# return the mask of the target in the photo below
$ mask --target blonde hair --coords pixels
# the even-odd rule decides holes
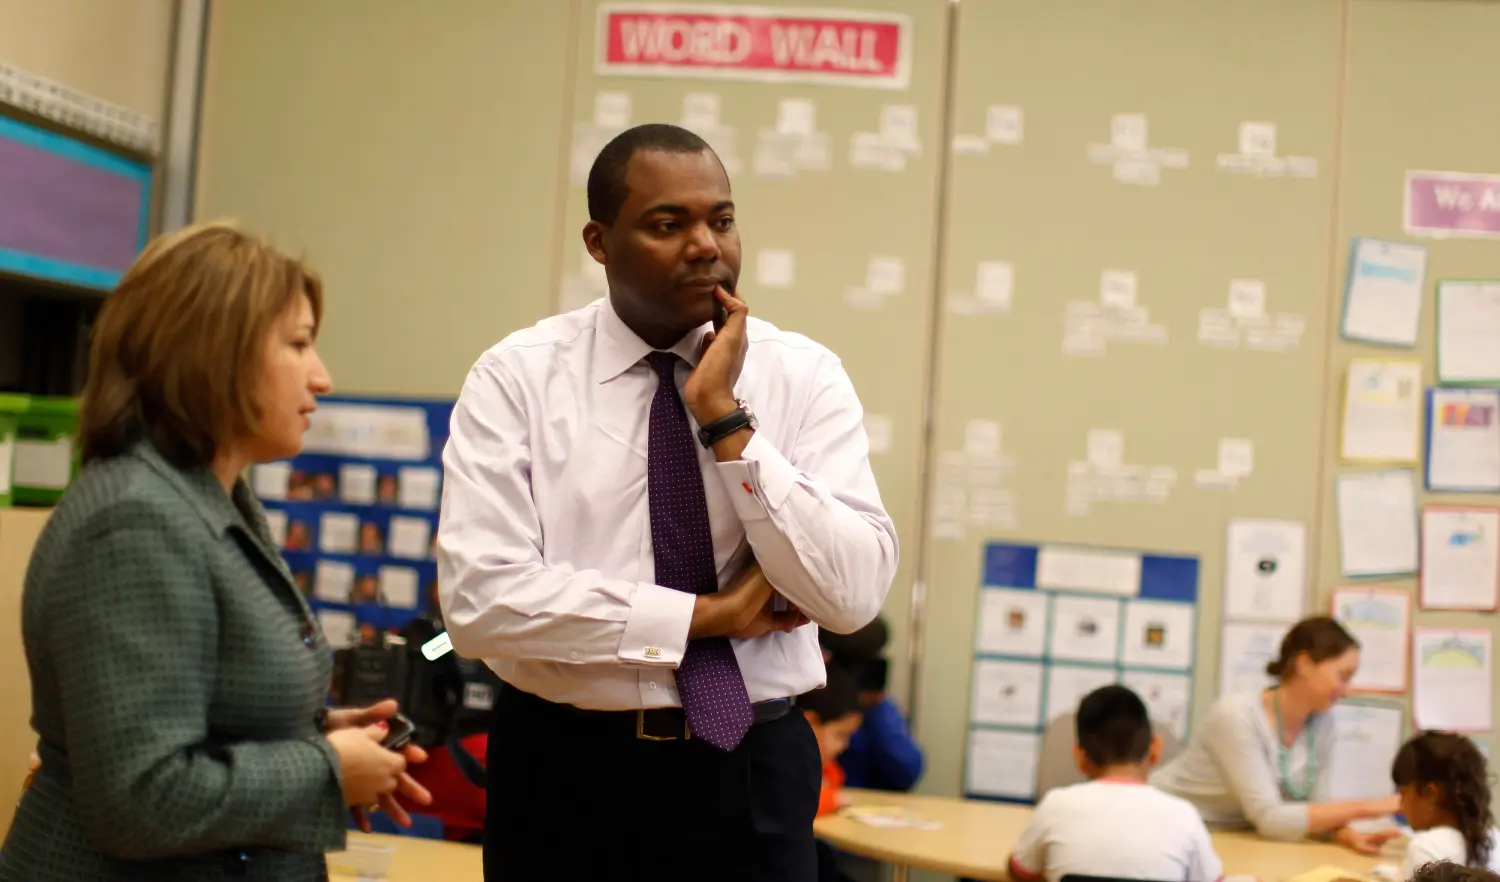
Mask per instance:
[[[92,328],[88,375],[82,397],[79,428],[83,462],[121,454],[140,438],[149,438],[166,458],[182,467],[210,463],[223,443],[257,432],[260,415],[255,398],[264,344],[274,325],[303,295],[310,302],[316,326],[322,319],[322,282],[314,271],[228,221],[196,224],[159,236],[147,245],[106,300]]]

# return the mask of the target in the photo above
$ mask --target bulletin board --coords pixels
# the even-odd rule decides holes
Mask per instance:
[[[1330,296],[1341,300],[1383,264],[1372,260],[1362,269],[1351,256],[1358,241],[1390,242],[1392,254],[1421,254],[1421,262],[1388,260],[1385,265],[1418,267],[1410,288],[1409,323],[1387,309],[1388,340],[1354,339],[1333,329],[1327,383],[1339,389],[1368,361],[1411,363],[1415,389],[1400,435],[1415,435],[1397,460],[1378,464],[1351,462],[1336,442],[1324,444],[1317,606],[1338,611],[1337,596],[1378,597],[1385,619],[1404,611],[1399,627],[1375,628],[1366,617],[1357,634],[1386,659],[1396,656],[1401,665],[1379,665],[1394,688],[1385,690],[1386,700],[1403,709],[1410,729],[1433,726],[1465,731],[1486,751],[1491,745],[1500,686],[1494,679],[1496,550],[1493,537],[1500,529],[1500,491],[1491,474],[1500,463],[1494,371],[1482,357],[1500,349],[1495,323],[1482,321],[1488,310],[1452,312],[1458,295],[1500,299],[1500,289],[1480,290],[1500,273],[1500,214],[1444,210],[1433,198],[1441,191],[1476,200],[1500,197],[1500,119],[1484,109],[1484,84],[1500,75],[1500,60],[1480,49],[1500,27],[1500,8],[1492,4],[1354,2],[1349,5],[1343,184],[1338,195],[1335,251],[1344,253]],[[1341,506],[1339,487],[1374,484],[1371,473],[1393,475],[1383,502],[1400,500],[1382,522],[1356,521]],[[1367,576],[1359,567],[1374,551],[1350,532],[1356,528],[1400,550]],[[1477,436],[1471,451],[1491,457],[1454,468],[1453,443],[1464,444],[1464,434]],[[1336,439],[1346,419],[1336,403],[1325,412],[1325,439]],[[1454,359],[1466,349],[1481,361]]]
[[[1285,520],[1311,528],[1318,495],[1331,254],[1330,227],[1337,175],[1342,4],[1333,0],[1203,3],[1186,0],[991,0],[958,4],[954,42],[950,153],[940,265],[933,436],[929,453],[928,595],[915,725],[930,754],[924,788],[947,795],[967,790],[964,749],[972,705],[972,645],[952,636],[972,633],[988,543],[1018,541],[1091,547],[1149,549],[1199,562],[1192,712],[1200,716],[1218,693],[1228,521],[1237,518]]]
[[[252,473],[252,487],[264,506],[271,531],[296,582],[322,626],[331,647],[336,650],[360,644],[375,645],[382,633],[396,631],[436,603],[436,566],[433,555],[441,488],[441,458],[454,402],[413,399],[330,397],[321,399],[301,454],[291,459],[256,465]]]
[[[906,695],[911,594],[915,573],[928,376],[937,221],[947,10],[947,0],[760,0],[754,4],[583,1],[577,12],[566,181],[557,239],[561,262],[558,308],[572,309],[605,295],[603,271],[583,249],[581,231],[588,220],[584,186],[592,160],[611,137],[630,126],[655,121],[681,125],[704,137],[729,172],[743,249],[739,291],[753,315],[816,340],[840,356],[865,409],[873,469],[902,544],[901,564],[884,610],[891,633],[889,692]],[[699,25],[726,40],[694,51],[690,35]],[[743,63],[725,62],[745,47]]]
[[[1146,703],[1154,722],[1168,727],[1180,741],[1187,737],[1194,691],[1199,591],[1199,564],[1196,558],[1112,549],[996,542],[986,545],[977,607],[964,791],[968,797],[1027,803],[1034,801],[1043,730],[1057,716],[1075,712],[1080,699],[1095,689],[1118,682],[1132,688]]]

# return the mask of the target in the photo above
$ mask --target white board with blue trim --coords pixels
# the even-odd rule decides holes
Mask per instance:
[[[1119,682],[1135,690],[1146,702],[1155,721],[1170,728],[1177,737],[1186,739],[1194,685],[1194,659],[1198,612],[1199,564],[1197,557],[1051,544],[996,543],[986,545],[975,630],[965,780],[968,797],[1032,803],[1043,732],[1049,720],[1074,711],[1082,697],[1100,686]]]

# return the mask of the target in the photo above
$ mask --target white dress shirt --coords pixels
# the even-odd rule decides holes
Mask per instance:
[[[483,355],[471,370],[455,407],[444,457],[445,478],[437,546],[440,603],[454,647],[461,655],[484,659],[506,683],[551,701],[604,711],[679,705],[674,673],[685,652],[695,596],[655,584],[647,490],[648,409],[660,381],[643,359],[652,349],[623,323],[606,299],[512,334]],[[753,557],[776,589],[816,624],[733,643],[752,702],[797,695],[823,685],[826,677],[815,626],[848,633],[872,621],[884,602],[898,562],[897,538],[870,469],[861,403],[837,356],[809,339],[751,317],[748,353],[734,394],[752,407],[760,424],[738,461],[717,463],[712,451],[698,446],[721,588]],[[706,324],[675,345],[679,389],[700,354]]]

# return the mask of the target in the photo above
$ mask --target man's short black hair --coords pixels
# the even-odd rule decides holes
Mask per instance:
[[[717,157],[704,139],[688,130],[674,125],[653,123],[640,125],[626,130],[608,142],[595,159],[587,179],[587,197],[590,219],[608,225],[615,221],[628,194],[626,175],[629,161],[637,152],[654,150],[672,154],[686,154],[707,151]]]
[[[1147,707],[1137,694],[1125,686],[1108,685],[1093,691],[1081,700],[1076,717],[1076,736],[1079,747],[1095,766],[1102,767],[1124,763],[1139,763],[1147,757],[1154,736]]]

